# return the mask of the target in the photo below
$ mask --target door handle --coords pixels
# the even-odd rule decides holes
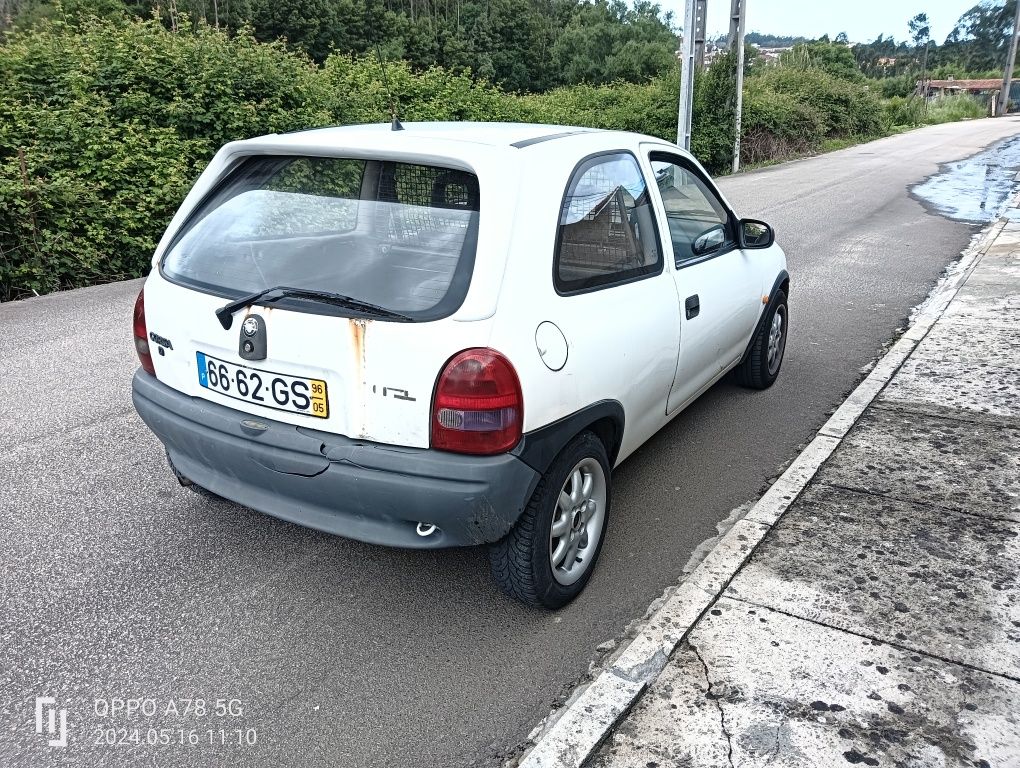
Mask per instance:
[[[695,295],[688,297],[685,301],[686,318],[689,320],[697,316],[700,311],[700,302],[699,297],[696,293]]]

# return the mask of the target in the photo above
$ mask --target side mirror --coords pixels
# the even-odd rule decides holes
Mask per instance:
[[[741,219],[738,224],[738,232],[741,249],[762,249],[770,247],[775,242],[775,235],[771,226],[762,221],[750,219]]]
[[[719,249],[726,241],[726,233],[723,225],[717,225],[704,232],[695,239],[692,245],[692,251],[693,255],[698,256],[709,254]]]

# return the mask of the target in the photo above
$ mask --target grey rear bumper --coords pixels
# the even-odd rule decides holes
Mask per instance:
[[[398,547],[431,548],[480,544],[501,539],[517,521],[538,482],[539,474],[517,457],[507,454],[489,457],[477,457],[373,443],[260,418],[267,429],[259,431],[241,425],[251,415],[178,392],[139,369],[133,380],[133,402],[140,416],[164,444],[172,461],[181,473],[199,485],[223,497],[265,513],[306,526],[366,542]],[[418,521],[436,525],[439,530],[424,538],[415,533]]]

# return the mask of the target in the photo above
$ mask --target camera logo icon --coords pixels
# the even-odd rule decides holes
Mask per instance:
[[[62,748],[67,746],[67,709],[57,709],[56,699],[52,697],[35,697],[35,727],[36,733],[47,737],[48,746]]]

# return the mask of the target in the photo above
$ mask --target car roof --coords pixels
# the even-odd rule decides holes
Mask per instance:
[[[222,148],[223,155],[285,153],[283,154],[350,152],[352,157],[384,155],[409,162],[433,162],[461,167],[476,172],[482,164],[519,162],[514,156],[522,150],[530,156],[534,146],[546,167],[568,164],[572,167],[577,157],[617,149],[635,149],[639,143],[658,144],[679,151],[675,146],[657,138],[631,132],[552,124],[481,122],[408,122],[396,131],[387,123],[318,128],[282,134],[271,134],[231,143]]]
[[[464,122],[402,122],[403,130],[394,131],[390,123],[363,124],[338,127],[329,127],[307,130],[283,135],[328,142],[332,140],[342,143],[354,137],[386,139],[390,141],[423,138],[466,142],[491,146],[512,146],[519,147],[566,136],[596,132],[600,129],[575,126],[523,123],[462,121]]]

